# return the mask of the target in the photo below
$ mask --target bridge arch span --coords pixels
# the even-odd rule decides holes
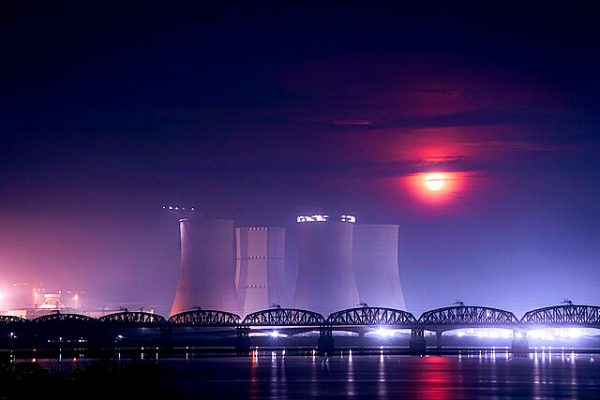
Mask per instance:
[[[242,322],[243,325],[252,327],[253,326],[259,327],[264,326],[286,326],[290,327],[305,326],[320,326],[325,324],[325,318],[320,314],[309,310],[286,308],[273,308],[271,309],[263,310],[247,315]]]
[[[34,346],[46,346],[50,347],[57,346],[62,346],[66,343],[84,343],[88,341],[94,341],[100,334],[100,330],[98,326],[98,320],[85,315],[65,313],[53,313],[32,319],[28,327],[29,328],[26,336],[30,337]]]
[[[566,304],[555,306],[545,307],[529,311],[525,314],[521,320],[521,324],[530,328],[537,327],[541,328],[548,327],[581,327],[596,328],[600,329],[600,306]]]
[[[496,308],[480,306],[474,306],[458,305],[454,306],[436,309],[424,312],[420,317],[418,322],[421,327],[426,330],[439,332],[467,328],[496,328],[517,329],[519,325],[519,320],[512,312]]]
[[[173,325],[182,326],[213,327],[234,327],[239,325],[241,321],[241,317],[235,314],[223,311],[213,310],[194,309],[182,312],[174,315],[169,318],[168,322]]]
[[[60,323],[74,323],[89,324],[93,324],[97,322],[97,320],[91,317],[84,315],[79,314],[61,313],[54,313],[35,318],[31,320],[32,323],[37,324]]]
[[[329,315],[326,322],[330,326],[392,326],[402,328],[410,328],[416,325],[417,321],[413,314],[402,310],[390,308],[376,307],[356,307],[335,312]]]
[[[126,311],[110,314],[109,314],[99,318],[98,321],[102,323],[124,325],[147,326],[158,326],[163,325],[167,322],[164,317],[157,314],[139,311],[133,312]]]
[[[17,317],[15,316],[3,315],[1,316],[0,317],[0,326],[14,325],[19,324],[23,324],[27,322],[27,320],[23,318]]]

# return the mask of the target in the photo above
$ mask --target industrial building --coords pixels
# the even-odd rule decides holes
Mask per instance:
[[[227,220],[183,218],[179,220],[181,240],[181,271],[170,315],[197,308],[227,311],[243,316],[278,305],[316,311],[327,317],[332,312],[365,304],[373,307],[406,308],[400,281],[398,254],[398,225],[384,224],[357,224],[354,215],[320,215],[298,215],[298,271],[294,290],[287,285],[286,256],[286,229],[281,227],[234,227],[234,221]]]
[[[365,303],[371,306],[386,307],[405,310],[405,303],[400,281],[398,258],[398,238],[399,226],[388,224],[356,224],[354,228],[353,241],[353,262],[358,292],[361,303]]]
[[[236,229],[236,283],[242,307],[242,314],[246,315],[253,312],[269,308],[275,305],[280,305],[284,303],[286,294],[285,281],[285,228],[275,227],[242,227]]]
[[[299,267],[293,303],[296,308],[306,309],[318,312],[324,315],[343,309],[359,305],[359,299],[353,267],[353,227],[356,220],[354,216],[348,215],[335,216],[321,215],[310,215],[297,217],[299,236]]]
[[[180,229],[181,263],[180,275],[171,311],[171,315],[194,308],[211,309],[240,313],[241,309],[239,300],[235,285],[234,238],[234,220],[188,219],[179,219]]]

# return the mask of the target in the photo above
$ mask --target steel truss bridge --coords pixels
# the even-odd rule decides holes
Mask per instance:
[[[291,335],[313,331],[319,333],[319,349],[333,349],[333,331],[356,332],[360,335],[376,329],[405,329],[411,331],[411,348],[418,352],[424,352],[425,346],[424,331],[435,332],[439,341],[443,332],[468,328],[501,328],[511,330],[526,341],[526,332],[533,329],[574,327],[600,329],[600,306],[576,305],[570,303],[527,311],[520,320],[510,311],[489,307],[460,304],[424,312],[418,319],[407,311],[389,308],[363,306],[334,312],[326,318],[321,314],[308,310],[284,308],[273,308],[252,313],[243,318],[235,314],[217,310],[194,309],[174,315],[167,319],[157,314],[139,311],[130,312],[126,311],[107,315],[97,319],[78,314],[56,313],[29,320],[10,316],[0,316],[0,345],[6,346],[7,340],[23,337],[34,343],[54,343],[57,336],[60,346],[64,345],[63,337],[68,341],[91,343],[114,344],[115,337],[123,337],[122,333],[141,332],[146,335],[154,335],[155,342],[166,345],[172,335],[183,330],[234,332],[241,348],[248,347],[251,332],[264,333],[276,330]]]

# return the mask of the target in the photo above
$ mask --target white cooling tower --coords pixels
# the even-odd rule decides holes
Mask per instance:
[[[360,301],[370,306],[395,308],[405,310],[404,298],[401,286],[398,264],[398,225],[378,224],[368,225],[356,224],[354,228],[353,248],[354,264],[354,269]]]
[[[294,301],[294,307],[319,312],[326,318],[330,313],[340,310],[357,306],[359,301],[353,269],[353,229],[355,218],[347,215],[337,216],[312,215],[298,217],[299,241],[299,266]]]
[[[171,315],[198,307],[205,309],[213,309],[237,313],[241,311],[235,285],[234,236],[234,222],[230,220],[198,220],[180,219],[181,247],[181,267],[179,281],[171,311]]]
[[[242,306],[242,314],[246,315],[253,312],[269,308],[276,304],[280,305],[284,302],[285,288],[285,272],[284,268],[285,244],[285,228],[269,227],[244,227],[236,229],[236,283]]]

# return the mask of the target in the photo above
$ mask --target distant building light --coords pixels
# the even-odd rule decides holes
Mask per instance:
[[[164,206],[161,208],[175,211],[186,211],[186,207],[182,206]],[[188,207],[187,210],[189,211],[193,211],[196,209],[193,207]]]
[[[297,223],[314,222],[325,222],[330,220],[330,215],[304,215],[302,216],[297,216]],[[340,222],[356,223],[356,217],[352,215],[342,215],[336,218]]]
[[[355,223],[356,221],[356,217],[352,215],[343,215],[340,217],[340,221],[344,222]]]
[[[329,217],[328,215],[311,215],[307,216],[299,216],[297,217],[297,221],[298,223],[307,222],[324,222],[328,221]]]

